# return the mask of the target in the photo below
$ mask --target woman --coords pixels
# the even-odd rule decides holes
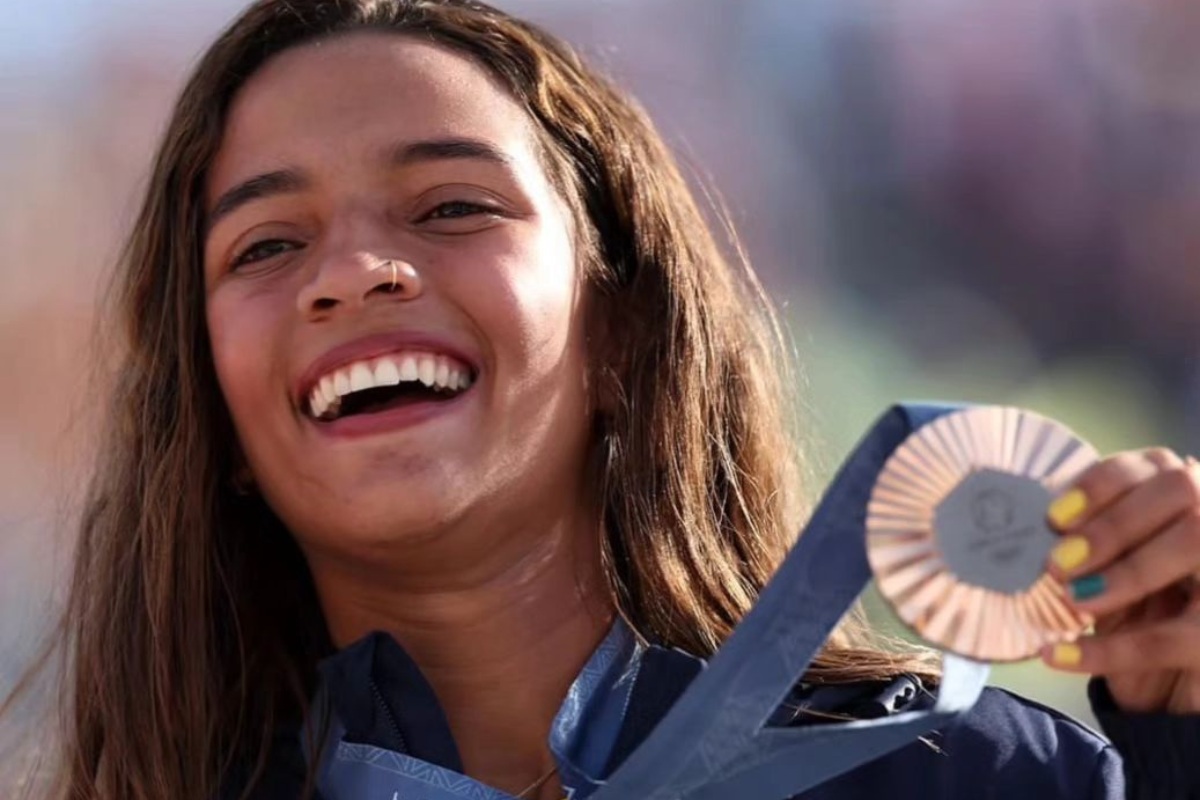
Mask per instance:
[[[601,642],[638,640],[639,674],[593,772],[600,780],[633,749],[753,603],[800,523],[774,320],[748,268],[723,256],[665,148],[641,112],[543,31],[468,0],[259,0],[212,46],[197,68],[172,115],[124,261],[122,311],[130,344],[111,412],[111,435],[90,497],[67,616],[70,703],[61,797],[144,798],[316,797],[334,723],[352,740],[414,757],[480,784],[542,800],[580,792],[547,747],[563,699]],[[1124,757],[1071,721],[994,690],[931,747],[919,742],[818,788],[807,797],[961,797],[965,792],[1116,799],[1126,771],[1140,796],[1181,798],[1200,789],[1182,758],[1200,734],[1200,628],[1186,578],[1200,568],[1200,479],[1173,452],[1122,453],[1097,466],[1055,510],[1068,529],[1055,570],[1106,591],[1079,605],[1102,615],[1104,634],[1054,652],[1060,666],[1105,677],[1093,696]],[[919,708],[934,677],[925,658],[879,653],[843,628],[832,638],[797,692],[812,714],[784,714],[779,725]]]

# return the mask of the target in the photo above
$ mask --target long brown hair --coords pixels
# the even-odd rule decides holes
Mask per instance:
[[[259,0],[209,48],[182,92],[158,152],[143,205],[121,262],[118,312],[127,346],[108,417],[110,427],[85,510],[63,634],[67,645],[64,798],[210,798],[233,761],[261,761],[275,726],[301,711],[314,683],[316,661],[330,649],[304,559],[287,531],[261,498],[236,491],[237,442],[214,375],[204,319],[200,232],[205,174],[220,144],[226,112],[238,88],[269,58],[301,43],[358,30],[383,30],[440,44],[483,65],[527,111],[539,134],[549,174],[575,211],[588,272],[608,333],[597,368],[616,402],[597,423],[596,452],[601,462],[605,568],[619,613],[646,639],[703,655],[711,654],[744,615],[786,551],[803,515],[789,399],[795,391],[778,322],[754,275],[735,247],[716,238],[666,147],[643,112],[556,39],[536,27],[473,0]],[[810,680],[847,681],[929,669],[925,660],[860,646],[844,625],[810,669]]]

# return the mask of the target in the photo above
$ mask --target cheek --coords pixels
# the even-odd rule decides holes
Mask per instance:
[[[515,464],[534,457],[550,472],[560,475],[575,472],[590,426],[589,421],[593,405],[590,395],[580,272],[576,267],[573,247],[565,237],[546,237],[519,257],[504,260],[503,280],[498,282],[492,306],[504,334],[491,337],[497,349],[497,385],[501,390],[496,398],[505,419],[505,451]]]
[[[506,254],[502,258],[490,304],[497,328],[503,327],[506,333],[501,339],[512,351],[507,355],[527,371],[527,377],[535,379],[562,372],[581,356],[582,342],[579,307],[581,285],[573,248],[568,236],[556,225],[552,230],[545,232],[526,247]]]
[[[215,369],[229,412],[247,448],[252,444],[244,439],[256,430],[271,405],[277,406],[282,385],[277,370],[278,359],[273,356],[280,333],[280,315],[277,303],[268,295],[234,291],[235,287],[220,287],[210,294],[206,308],[206,316]]]

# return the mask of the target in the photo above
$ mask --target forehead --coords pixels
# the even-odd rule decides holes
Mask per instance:
[[[355,32],[298,46],[273,57],[241,87],[230,108],[220,148],[210,176],[209,188],[274,164],[361,153],[402,140],[468,137],[491,142],[512,155],[516,161],[534,160],[535,147],[532,124],[522,107],[475,61],[445,48],[387,32]]]

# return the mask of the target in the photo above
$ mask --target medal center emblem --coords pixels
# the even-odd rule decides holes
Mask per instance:
[[[938,548],[947,567],[960,581],[1007,594],[1016,594],[1029,589],[1043,574],[1048,555],[1057,538],[1045,521],[1045,510],[1051,498],[1050,492],[1039,482],[1030,478],[993,469],[979,469],[972,472],[959,483],[935,509],[934,530]]]

